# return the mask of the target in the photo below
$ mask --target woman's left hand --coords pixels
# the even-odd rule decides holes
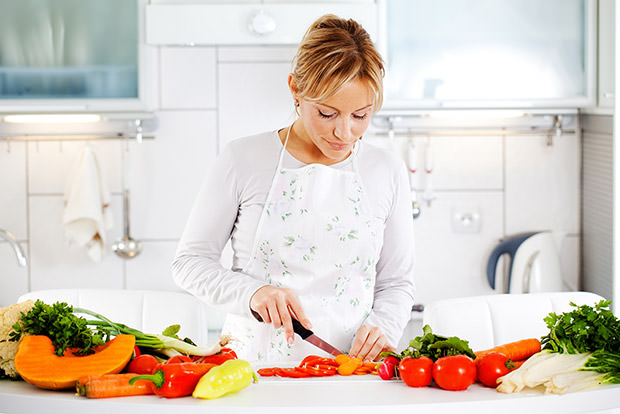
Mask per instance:
[[[381,352],[390,350],[394,352],[394,348],[389,343],[387,338],[378,327],[367,325],[362,325],[357,331],[356,335],[348,355],[355,357],[359,357],[367,361],[373,361],[378,360]]]

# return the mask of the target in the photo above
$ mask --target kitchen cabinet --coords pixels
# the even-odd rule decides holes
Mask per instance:
[[[394,109],[429,108],[581,108],[596,105],[596,1],[590,0],[501,0],[497,1],[479,0],[464,2],[457,0],[441,0],[430,2],[422,0],[383,0],[385,18],[380,19],[381,47],[387,68],[385,86],[386,96],[385,107]]]
[[[146,105],[146,69],[145,51],[141,41],[141,16],[146,0],[19,0],[0,0],[0,112],[67,111],[114,110],[144,110]]]

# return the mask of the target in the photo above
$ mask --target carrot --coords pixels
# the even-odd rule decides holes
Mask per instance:
[[[80,377],[76,383],[76,388],[77,394],[89,398],[104,398],[153,394],[152,387],[152,382],[147,380],[138,380],[132,385],[129,384],[129,379],[139,375],[135,373],[127,373],[123,374],[89,375]]]
[[[351,357],[345,354],[338,354],[334,359],[337,365],[340,365],[346,362],[350,361]]]
[[[349,360],[344,362],[338,366],[337,370],[338,374],[345,376],[347,375],[351,375],[359,368],[363,365],[362,358],[349,358]]]
[[[541,345],[539,340],[535,338],[529,338],[497,346],[490,349],[475,352],[476,357],[477,359],[491,352],[498,352],[504,354],[505,356],[513,361],[523,360],[528,358],[541,350]]]

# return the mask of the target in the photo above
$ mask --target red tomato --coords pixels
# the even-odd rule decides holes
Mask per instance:
[[[175,355],[167,360],[165,363],[168,364],[175,363],[194,362],[194,361],[191,357],[184,355]]]
[[[152,374],[154,369],[160,363],[153,355],[147,354],[141,354],[132,360],[129,364],[127,368],[127,372],[132,373],[141,374]]]
[[[399,375],[405,384],[411,387],[423,387],[429,385],[432,379],[433,360],[425,356],[417,358],[406,357],[401,360],[398,366]]]
[[[476,366],[472,359],[465,355],[456,355],[443,357],[436,360],[432,368],[432,376],[438,386],[443,389],[448,390],[465,390],[475,381],[476,375]]]
[[[476,366],[477,364],[478,380],[484,385],[490,387],[497,387],[497,379],[500,377],[505,375],[511,371],[513,366],[509,359],[504,354],[496,352],[492,352],[485,355],[477,361]]]

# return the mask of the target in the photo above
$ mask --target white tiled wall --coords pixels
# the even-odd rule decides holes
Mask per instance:
[[[0,226],[13,232],[28,252],[30,268],[19,268],[7,243],[0,241],[0,307],[9,304],[28,290],[56,287],[83,287],[177,289],[171,281],[169,266],[194,198],[209,166],[220,148],[233,138],[281,127],[292,122],[294,113],[286,81],[295,49],[288,47],[161,47],[160,51],[158,127],[155,140],[143,144],[99,141],[93,143],[100,154],[113,195],[114,228],[107,234],[106,255],[101,264],[92,263],[84,251],[66,242],[60,220],[63,207],[63,193],[72,163],[86,142],[10,143],[10,152],[5,143],[0,143]],[[578,287],[580,142],[577,136],[558,137],[550,148],[543,136],[479,137],[440,136],[431,139],[434,156],[432,182],[436,197],[430,206],[421,200],[422,214],[415,224],[417,299],[421,303],[445,297],[491,293],[484,276],[488,253],[503,236],[528,230],[560,230],[569,233],[561,250],[566,280]],[[132,236],[144,242],[142,255],[125,262],[110,251],[111,242],[122,234],[121,195],[123,153],[130,167]],[[482,218],[479,233],[456,233],[451,224],[452,214],[476,210]],[[414,182],[419,190],[426,186],[425,176],[419,171]],[[415,145],[421,149],[428,144],[428,137],[415,137]],[[384,139],[369,135],[368,140],[389,147]],[[423,166],[423,152],[419,151],[419,165]],[[402,150],[405,141],[398,143],[397,150]]]

